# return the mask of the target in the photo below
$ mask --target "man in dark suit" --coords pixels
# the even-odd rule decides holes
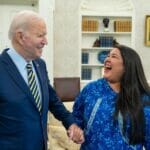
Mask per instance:
[[[42,48],[47,44],[46,33],[46,26],[44,21],[39,15],[34,12],[30,11],[22,11],[17,14],[13,19],[9,31],[9,37],[12,43],[12,47],[4,50],[0,56],[0,150],[47,150],[47,114],[49,109],[58,120],[62,121],[63,124],[67,130],[68,135],[74,142],[79,143],[84,142],[83,131],[74,124],[74,120],[70,112],[67,111],[63,104],[57,96],[54,90],[49,83],[45,62],[39,57],[42,55]],[[28,71],[33,75],[28,75],[27,64],[30,64],[32,71]]]

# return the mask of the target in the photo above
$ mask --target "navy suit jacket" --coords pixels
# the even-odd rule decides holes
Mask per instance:
[[[33,97],[28,87],[20,73],[6,51],[9,49],[5,49],[0,56],[0,150],[43,150],[44,146],[47,150],[47,118],[48,110],[50,110],[58,120],[61,120],[64,126],[68,128],[74,121],[71,114],[67,111],[61,101],[60,101],[52,87],[50,86],[45,64],[43,60],[41,59],[34,60],[33,62],[39,81],[41,87],[42,99],[42,110],[41,115],[37,108]]]

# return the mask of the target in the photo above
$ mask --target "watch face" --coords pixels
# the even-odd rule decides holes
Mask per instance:
[[[98,57],[97,57],[99,62],[103,64],[105,59],[107,56],[109,52],[110,51],[103,50],[105,51],[102,51],[98,53]]]

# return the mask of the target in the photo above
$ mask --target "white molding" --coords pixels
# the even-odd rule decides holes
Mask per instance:
[[[94,15],[95,13],[95,15],[102,14],[100,15],[104,14],[108,15],[108,13],[110,17],[110,14],[114,14],[116,16],[117,14],[122,16],[123,14],[126,15],[131,15],[133,11],[133,5],[131,1],[132,0],[107,0],[103,1],[97,0],[82,0],[80,7],[82,15],[83,14],[90,14]]]

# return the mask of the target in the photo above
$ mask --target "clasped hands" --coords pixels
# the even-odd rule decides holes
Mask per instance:
[[[84,137],[83,130],[79,128],[76,124],[73,124],[68,128],[67,133],[67,134],[69,138],[70,139],[76,143],[78,144],[82,144],[84,141]]]

